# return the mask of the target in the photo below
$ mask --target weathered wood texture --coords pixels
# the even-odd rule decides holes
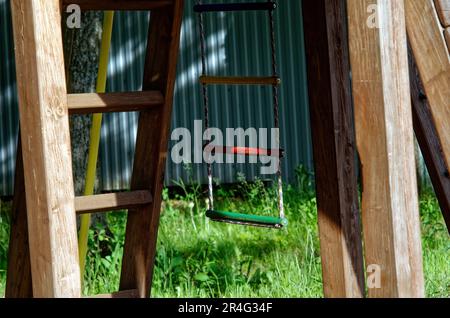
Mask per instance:
[[[162,106],[164,103],[163,95],[157,91],[151,91],[147,92],[110,93],[98,94],[94,93],[84,94],[68,94],[68,105],[70,114],[87,114],[96,113],[119,112],[127,112],[143,110],[147,110],[153,107]]]
[[[413,121],[415,134],[422,152],[431,180],[450,234],[450,178],[449,169],[446,165],[443,155],[437,132],[433,121],[430,108],[425,95],[424,91],[414,59],[411,51],[409,55],[410,71],[411,91],[413,110]]]
[[[89,196],[75,197],[75,207],[77,214],[84,214],[115,211],[143,206],[150,204],[152,200],[151,192],[147,191],[135,191],[119,193],[102,194]]]
[[[68,113],[66,97],[66,86],[62,42],[54,39],[61,39],[61,9],[59,0],[40,1],[36,0],[11,0],[14,33],[21,131],[22,137],[25,185],[30,249],[33,290],[34,297],[81,297],[81,292],[74,203]]]
[[[347,32],[345,26],[345,1],[318,0],[316,1],[303,1],[306,52],[308,65],[308,78],[311,119],[313,138],[318,211],[324,292],[326,297],[364,297],[364,273],[360,219],[358,206],[356,150],[351,94],[349,58],[347,44]]]
[[[424,297],[424,285],[416,173],[414,157],[414,141],[412,121],[405,23],[404,0],[347,0],[348,8],[350,54],[353,79],[353,91],[357,140],[363,175],[362,214],[366,265],[378,265],[381,270],[381,287],[369,289],[369,297]],[[367,10],[371,4],[378,4],[379,27],[369,27]]]
[[[154,201],[147,207],[129,211],[121,277],[120,290],[127,290],[138,289],[140,297],[146,297],[150,295],[157,236],[160,214],[165,166],[168,148],[168,136],[170,127],[176,74],[176,69],[184,4],[182,0],[174,0],[171,5],[158,10],[152,11],[149,32],[147,54],[144,75],[144,90],[155,90],[162,91],[165,99],[163,109],[146,111],[140,114],[132,179],[131,186],[132,190],[150,190]]]
[[[444,29],[444,35],[449,52],[450,54],[450,0],[434,0],[436,10],[441,24]]]
[[[5,296],[7,298],[29,298],[33,297],[31,273],[31,268],[29,250],[28,233],[27,212],[25,192],[25,186],[22,153],[20,138],[20,132],[19,137],[16,164],[14,198],[11,213],[10,238]]]
[[[446,27],[450,27],[450,0],[434,0],[435,6],[442,26]]]
[[[442,148],[447,167],[450,167],[450,59],[449,52],[445,43],[433,4],[431,0],[425,0],[421,1],[405,1],[406,16],[407,28],[409,39],[420,75],[428,100],[440,143]]]

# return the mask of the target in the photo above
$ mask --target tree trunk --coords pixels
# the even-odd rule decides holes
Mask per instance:
[[[64,33],[64,42],[66,58],[66,62],[67,86],[70,93],[82,93],[95,92],[97,75],[102,31],[102,22],[103,16],[102,12],[87,12],[82,14],[81,29],[70,29],[63,23],[65,28]],[[92,119],[92,115],[79,115],[71,117],[70,123],[73,161],[74,185],[76,194],[81,195],[84,191],[87,163],[89,147],[89,138]],[[97,177],[96,188],[98,185],[99,175],[97,172]]]

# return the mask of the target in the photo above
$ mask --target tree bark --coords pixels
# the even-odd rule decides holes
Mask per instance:
[[[67,85],[69,93],[82,93],[95,92],[101,41],[103,12],[90,11],[82,14],[81,29],[69,29],[64,22],[64,41],[66,60]],[[87,163],[89,147],[89,138],[92,119],[92,115],[77,115],[71,117],[70,122],[72,149],[74,181],[75,194],[80,195],[84,192]],[[99,174],[97,174],[96,188],[98,186]]]

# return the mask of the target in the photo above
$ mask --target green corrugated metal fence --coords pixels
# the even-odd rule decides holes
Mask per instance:
[[[301,163],[311,168],[312,162],[302,24],[301,1],[279,0],[279,7],[276,11],[276,28],[278,63],[283,84],[280,92],[281,114],[281,143],[287,155],[283,162],[285,180],[293,180],[295,170]],[[208,49],[208,67],[210,72],[219,75],[271,75],[270,43],[267,13],[259,12],[241,13],[214,13],[205,15]],[[17,102],[15,90],[13,55],[9,11],[9,1],[0,0],[0,29],[2,33],[0,44],[0,125],[0,195],[12,194],[15,147],[17,136]],[[116,15],[110,63],[108,91],[121,91],[140,90],[142,83],[142,71],[144,59],[148,21],[148,12],[123,12]],[[194,120],[202,120],[202,103],[198,79],[200,64],[197,17],[192,10],[193,1],[186,1],[186,8],[182,31],[172,128],[185,127],[193,131]],[[242,127],[269,128],[273,127],[273,120],[270,88],[254,87],[215,87],[210,90],[211,125],[222,129]],[[103,125],[100,161],[102,190],[115,190],[127,188],[131,172],[137,121],[136,114],[107,114]],[[259,175],[259,166],[247,164],[214,165],[215,177],[226,183],[234,182],[238,173],[242,172],[250,179]],[[166,183],[181,179],[188,182],[191,174],[195,180],[205,181],[205,165],[194,165],[188,169],[169,160],[166,172]]]

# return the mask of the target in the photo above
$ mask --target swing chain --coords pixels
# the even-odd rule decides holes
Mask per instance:
[[[274,13],[273,10],[269,10],[270,28],[270,40],[272,64],[272,74],[274,77],[278,77],[276,53],[276,45]],[[204,22],[203,13],[199,12],[199,25],[201,41],[201,60],[202,68],[201,72],[203,76],[207,76],[206,44],[205,27]],[[279,119],[279,94],[278,85],[273,85],[273,102],[274,120],[275,128],[277,129],[276,136],[276,143],[280,149],[280,143],[279,128],[280,124]],[[285,218],[283,199],[283,188],[281,167],[281,163],[279,160],[277,170],[278,196],[278,205],[280,218]],[[210,211],[214,209],[213,185],[212,168],[212,164],[208,162],[207,164],[208,182],[208,203]],[[204,110],[205,132],[209,127],[209,106],[207,84],[203,83],[202,88]],[[197,0],[198,5],[202,4],[202,0]],[[268,0],[269,3],[274,3],[274,0]]]
[[[270,30],[270,34],[272,65],[272,72],[274,77],[278,77],[277,63],[276,54],[276,44],[275,27],[274,10],[269,10]],[[279,115],[279,92],[278,85],[273,85],[273,97],[274,123],[276,130],[276,144],[280,150],[280,137],[279,130],[280,126]],[[277,169],[277,177],[278,199],[279,216],[284,219],[285,217],[283,197],[283,185],[282,178],[281,163],[279,159]],[[269,3],[274,3],[274,0],[268,0]]]
[[[206,76],[207,72],[206,47],[205,43],[206,41],[204,21],[202,13],[199,13],[199,22],[201,49],[201,60],[202,68],[201,72],[203,76]],[[207,164],[208,186],[208,209],[213,210],[214,208],[213,184],[212,169],[212,165],[209,161]],[[204,119],[205,131],[209,130],[209,105],[207,84],[202,84],[202,90],[204,109]],[[202,4],[202,0],[198,0],[198,5]]]

